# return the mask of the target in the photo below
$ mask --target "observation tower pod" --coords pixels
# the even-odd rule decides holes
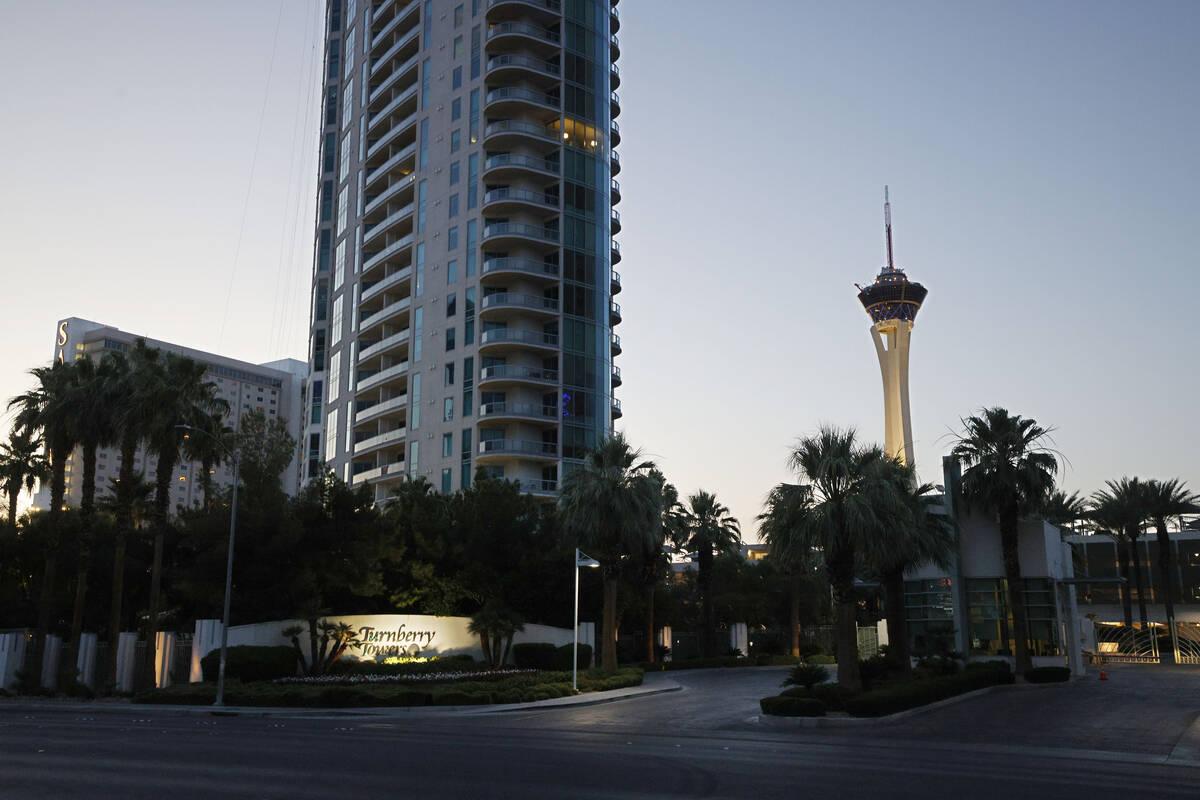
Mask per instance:
[[[903,270],[894,267],[890,207],[886,186],[884,210],[887,253],[887,264],[872,283],[864,287],[856,284],[859,291],[858,298],[872,320],[871,332],[879,361],[883,383],[885,414],[885,451],[905,464],[914,464],[913,443],[909,403],[909,355],[911,332],[918,312],[927,294],[925,287],[908,279]]]

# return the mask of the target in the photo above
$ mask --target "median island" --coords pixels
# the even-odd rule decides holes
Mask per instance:
[[[569,645],[560,649],[545,645],[526,648],[514,647],[514,665],[492,666],[465,655],[422,658],[389,658],[379,661],[337,661],[323,674],[297,675],[291,647],[235,647],[228,650],[225,704],[232,706],[299,707],[388,707],[451,706],[526,703],[573,695]],[[132,698],[135,703],[175,705],[212,705],[216,695],[216,652],[202,660],[205,681],[145,691]],[[644,671],[635,667],[624,667],[617,670],[579,669],[577,681],[579,693],[604,691],[641,685]],[[590,648],[580,646],[580,664],[590,662]]]

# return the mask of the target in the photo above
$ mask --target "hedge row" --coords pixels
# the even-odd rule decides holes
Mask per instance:
[[[1003,669],[983,666],[966,670],[959,674],[897,685],[888,688],[865,692],[845,700],[845,709],[851,716],[866,717],[878,717],[921,706],[978,689],[1014,682],[1006,663]]]
[[[417,687],[400,684],[363,684],[347,686],[331,686],[261,683],[245,684],[235,681],[227,685],[225,702],[229,705],[243,706],[300,707],[437,706],[532,702],[571,695],[571,672],[544,672],[489,682],[465,682]],[[215,700],[215,686],[210,683],[176,685],[135,695],[134,702],[179,705],[209,705]],[[624,668],[615,672],[589,670],[578,674],[580,691],[601,691],[640,685],[644,676],[640,669]]]
[[[810,717],[825,716],[826,706],[819,700],[814,698],[785,695],[764,698],[760,700],[760,707],[763,714],[782,716],[801,716]]]

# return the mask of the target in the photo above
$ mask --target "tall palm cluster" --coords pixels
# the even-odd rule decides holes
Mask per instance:
[[[948,518],[934,511],[930,485],[917,485],[913,469],[886,455],[880,447],[859,442],[854,430],[824,426],[814,435],[800,439],[788,460],[802,482],[798,484],[780,484],[770,492],[759,528],[771,549],[771,557],[780,560],[793,575],[792,652],[798,654],[798,576],[821,565],[828,577],[835,605],[838,681],[845,686],[861,689],[857,636],[858,579],[862,576],[877,577],[885,591],[885,613],[897,663],[908,665],[903,594],[903,572],[924,562],[946,563],[954,550],[953,527]]]
[[[644,643],[648,661],[654,661],[654,588],[665,578],[670,564],[669,551],[695,553],[702,610],[701,651],[704,656],[716,654],[712,580],[713,563],[717,554],[736,550],[741,542],[740,524],[714,494],[700,490],[681,503],[678,492],[649,459],[618,433],[600,442],[564,480],[558,508],[564,533],[601,564],[603,584],[601,667],[615,669],[617,661],[618,594],[621,574],[638,573],[646,594],[647,606]]]
[[[17,535],[17,501],[22,488],[31,489],[36,480],[49,480],[50,495],[45,561],[40,578],[37,626],[38,646],[53,624],[51,599],[57,578],[56,548],[65,503],[67,461],[74,451],[79,454],[75,472],[80,482],[81,546],[77,565],[70,642],[77,648],[87,595],[96,518],[96,461],[99,448],[120,446],[119,476],[112,485],[116,535],[114,542],[110,634],[121,630],[126,541],[135,532],[135,513],[146,492],[143,477],[135,468],[135,456],[140,446],[155,459],[152,516],[154,555],[152,567],[148,635],[157,630],[161,581],[163,541],[169,525],[171,479],[176,464],[184,457],[199,460],[210,468],[224,457],[220,444],[210,437],[186,437],[186,425],[220,433],[228,404],[217,396],[216,384],[206,380],[204,366],[189,358],[151,348],[139,339],[127,353],[107,353],[99,362],[86,358],[31,370],[35,385],[27,392],[11,399],[8,406],[14,417],[10,440],[0,451],[0,479],[8,504],[8,535]],[[212,487],[205,481],[206,503]]]
[[[1136,588],[1140,622],[1144,628],[1147,624],[1146,594],[1140,558],[1138,540],[1151,525],[1157,538],[1161,596],[1167,623],[1173,626],[1175,618],[1174,606],[1178,595],[1173,549],[1166,524],[1169,518],[1200,511],[1200,496],[1188,490],[1185,484],[1177,479],[1163,480],[1124,477],[1106,482],[1106,489],[1095,492],[1089,503],[1080,502],[1074,510],[1075,518],[1094,524],[1097,533],[1110,534],[1117,543],[1121,576],[1126,579],[1126,590],[1121,593],[1125,626],[1132,626],[1132,595],[1129,584]]]

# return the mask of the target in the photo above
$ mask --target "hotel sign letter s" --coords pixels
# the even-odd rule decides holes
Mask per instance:
[[[59,323],[56,340],[58,348],[57,359],[59,363],[64,363],[64,352],[63,347],[67,344],[68,338],[68,321],[64,320]]]

